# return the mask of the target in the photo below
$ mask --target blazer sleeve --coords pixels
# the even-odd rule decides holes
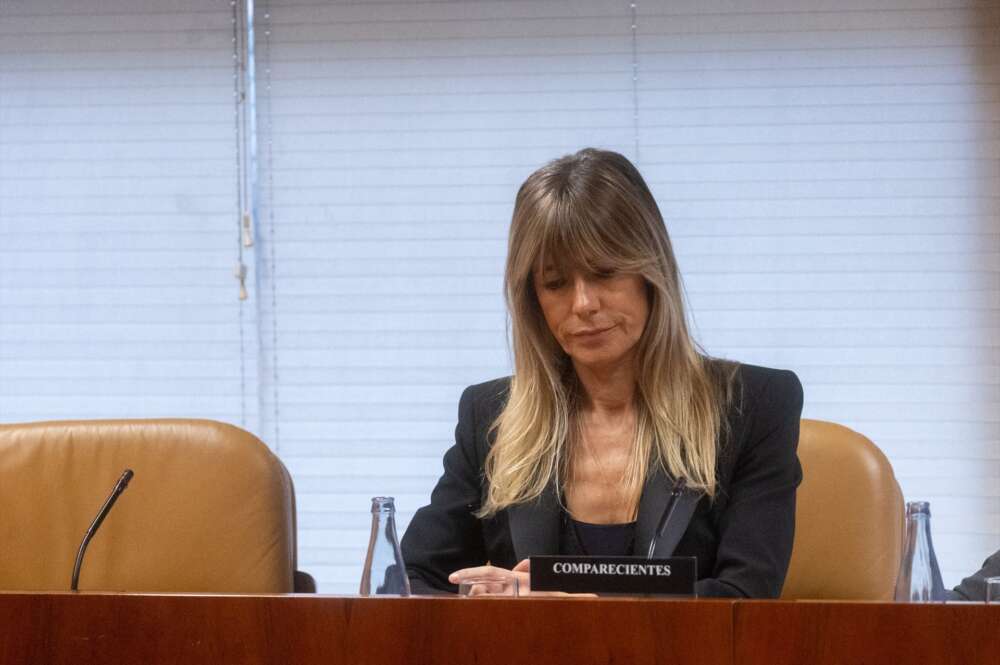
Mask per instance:
[[[963,579],[961,583],[948,593],[948,600],[959,601],[984,601],[986,596],[986,578],[1000,576],[1000,551],[998,551],[985,560],[981,569],[975,573]]]
[[[773,373],[764,385],[745,416],[749,417],[747,437],[739,450],[728,492],[728,502],[719,519],[717,556],[711,576],[696,582],[698,596],[768,598],[777,598],[780,594],[791,556],[795,522],[795,492],[802,479],[801,467],[796,453],[804,392],[798,379],[790,370]]]
[[[401,542],[403,558],[411,584],[411,590],[416,594],[439,593],[443,591],[457,592],[457,586],[447,582],[448,575],[458,569],[485,564],[486,558],[480,520],[473,514],[481,506],[481,481],[482,471],[476,449],[476,412],[474,395],[471,387],[464,391],[460,400],[455,443],[443,457],[443,473],[432,493],[430,504],[419,509],[412,519]]]

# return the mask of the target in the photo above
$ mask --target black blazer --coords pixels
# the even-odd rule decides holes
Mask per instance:
[[[984,601],[986,597],[986,578],[1000,576],[1000,551],[997,551],[985,560],[981,569],[968,577],[964,578],[960,584],[946,594],[949,601]]]
[[[698,560],[697,595],[763,598],[779,596],[791,554],[795,514],[795,491],[802,477],[796,453],[803,396],[800,383],[794,373],[741,364],[738,371],[735,397],[727,415],[729,429],[720,442],[717,466],[717,494],[714,500],[692,490],[685,490],[676,505],[667,530],[657,543],[657,556],[695,556]],[[486,520],[475,517],[485,493],[484,462],[492,441],[487,432],[506,402],[510,379],[500,379],[466,388],[461,398],[455,445],[444,454],[444,472],[433,491],[430,505],[417,510],[403,538],[402,551],[414,593],[458,590],[446,580],[453,570],[490,563],[508,569],[534,554],[558,554],[561,507],[552,489],[536,500],[509,508]],[[673,484],[658,468],[646,482],[641,496],[635,535],[635,552],[646,553]]]

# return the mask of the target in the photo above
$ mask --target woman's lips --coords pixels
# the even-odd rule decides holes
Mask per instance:
[[[573,337],[584,339],[596,337],[608,331],[612,330],[615,326],[610,326],[603,328],[598,328],[588,329],[571,333]]]

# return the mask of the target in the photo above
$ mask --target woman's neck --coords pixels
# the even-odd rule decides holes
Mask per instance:
[[[618,365],[614,371],[600,372],[589,368],[577,367],[577,374],[581,390],[581,398],[571,450],[571,467],[564,491],[567,508],[575,520],[596,524],[618,524],[634,521],[642,483],[637,485],[630,474],[635,456],[636,414],[634,399],[636,391],[635,372]]]
[[[636,373],[630,362],[610,368],[597,368],[580,366],[574,367],[582,388],[583,398],[582,408],[586,415],[599,420],[615,419],[632,414],[636,387]]]

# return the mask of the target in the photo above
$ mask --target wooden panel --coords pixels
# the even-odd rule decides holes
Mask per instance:
[[[712,665],[732,662],[732,603],[727,601],[676,601],[597,599],[514,599],[474,600],[454,598],[374,599],[309,596],[224,596],[0,593],[0,662],[45,662],[54,665],[86,662],[119,663],[295,663],[404,664],[572,663],[576,665],[618,662],[631,664],[680,663]]]
[[[668,601],[637,599],[527,599],[467,600],[455,598],[375,599],[316,596],[223,596],[103,594],[0,594],[0,662],[28,663],[210,663],[245,664],[268,663],[383,665],[530,663],[729,664],[752,665],[868,663],[958,665],[995,664],[1000,648],[1000,608],[979,604],[917,605],[888,603],[739,601]]]
[[[1000,661],[1000,607],[976,603],[941,604],[846,603],[814,602],[776,603],[764,601],[736,602],[734,633],[735,643],[734,662],[743,665],[773,665],[792,664],[829,665],[849,663],[964,665],[980,663],[994,665]]]

